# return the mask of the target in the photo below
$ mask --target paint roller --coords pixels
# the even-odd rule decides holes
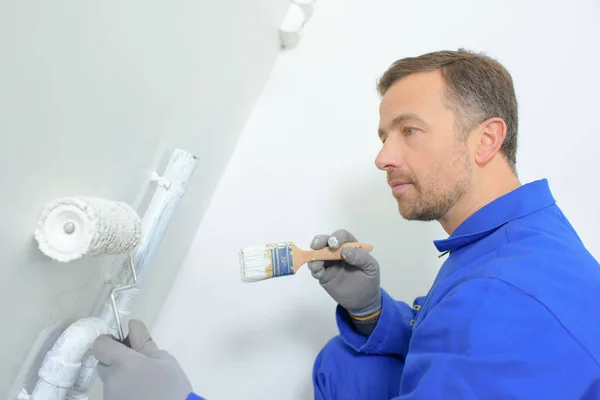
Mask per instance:
[[[111,293],[111,301],[114,315],[121,342],[126,343],[116,303],[116,294],[125,291],[137,288],[137,278],[133,260],[132,251],[140,242],[142,235],[142,224],[141,219],[135,211],[126,203],[95,197],[62,197],[49,202],[43,209],[34,233],[40,251],[50,258],[59,262],[65,263],[88,256],[114,255],[128,253],[130,267],[133,279],[133,284],[114,288]]]
[[[34,234],[41,252],[53,259],[60,262],[69,262],[87,256],[114,255],[129,252],[138,244],[141,238],[141,219],[133,209],[125,203],[92,197],[63,197],[55,200],[47,204],[43,209]]]

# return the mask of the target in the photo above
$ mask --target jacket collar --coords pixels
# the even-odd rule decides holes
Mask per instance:
[[[509,193],[502,196],[481,208],[468,218],[446,239],[433,241],[439,252],[453,251],[477,241],[491,233],[508,222],[555,204],[555,200],[550,190],[547,179],[542,179],[523,185]]]

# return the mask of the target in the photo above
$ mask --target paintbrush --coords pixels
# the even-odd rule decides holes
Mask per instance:
[[[241,278],[243,282],[254,282],[269,279],[275,277],[286,276],[295,274],[301,266],[311,261],[321,261],[342,260],[341,250],[346,247],[358,247],[368,252],[372,251],[373,246],[364,243],[356,242],[346,243],[336,250],[326,247],[319,250],[303,250],[299,248],[292,242],[283,242],[258,246],[249,246],[242,249],[239,254]]]

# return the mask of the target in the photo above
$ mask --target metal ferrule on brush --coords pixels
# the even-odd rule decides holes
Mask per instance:
[[[273,272],[273,277],[285,276],[294,274],[293,267],[293,261],[292,248],[290,242],[282,242],[278,243],[269,245],[271,252]]]

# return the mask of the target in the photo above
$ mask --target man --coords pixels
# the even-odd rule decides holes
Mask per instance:
[[[313,373],[316,399],[600,399],[600,266],[584,246],[554,200],[545,179],[521,186],[515,172],[517,141],[517,103],[510,75],[500,64],[486,56],[460,51],[434,53],[397,61],[381,78],[378,88],[381,95],[379,136],[383,144],[375,164],[385,172],[401,215],[407,220],[439,221],[450,238],[434,242],[438,250],[447,257],[427,296],[415,300],[413,307],[394,300],[379,287],[379,265],[371,255],[358,249],[342,250],[345,261],[330,265],[314,261],[309,268],[327,292],[338,302],[337,319],[340,335],[329,342],[318,356]],[[337,247],[356,238],[343,230],[330,236],[315,236],[311,248]]]
[[[438,221],[450,236],[434,244],[447,257],[427,296],[417,298],[412,306],[394,300],[380,287],[378,261],[360,249],[343,249],[343,262],[312,262],[309,266],[312,274],[339,305],[336,313],[340,335],[331,340],[318,355],[313,372],[316,399],[595,399],[600,397],[600,318],[596,305],[600,304],[600,266],[587,250],[556,204],[545,180],[522,185],[516,176],[517,104],[511,76],[499,63],[485,56],[461,50],[437,52],[397,61],[386,71],[377,86],[381,95],[379,135],[383,146],[376,160],[377,167],[385,171],[401,215],[407,220]],[[99,338],[94,348],[107,400],[128,399],[185,399],[192,390],[186,377],[172,357],[156,348],[143,326],[134,321],[130,329],[132,350],[106,337]],[[311,244],[312,249],[336,248],[357,238],[341,229],[330,235],[316,235]],[[173,384],[158,395],[160,382]],[[144,389],[140,376],[154,388]]]

